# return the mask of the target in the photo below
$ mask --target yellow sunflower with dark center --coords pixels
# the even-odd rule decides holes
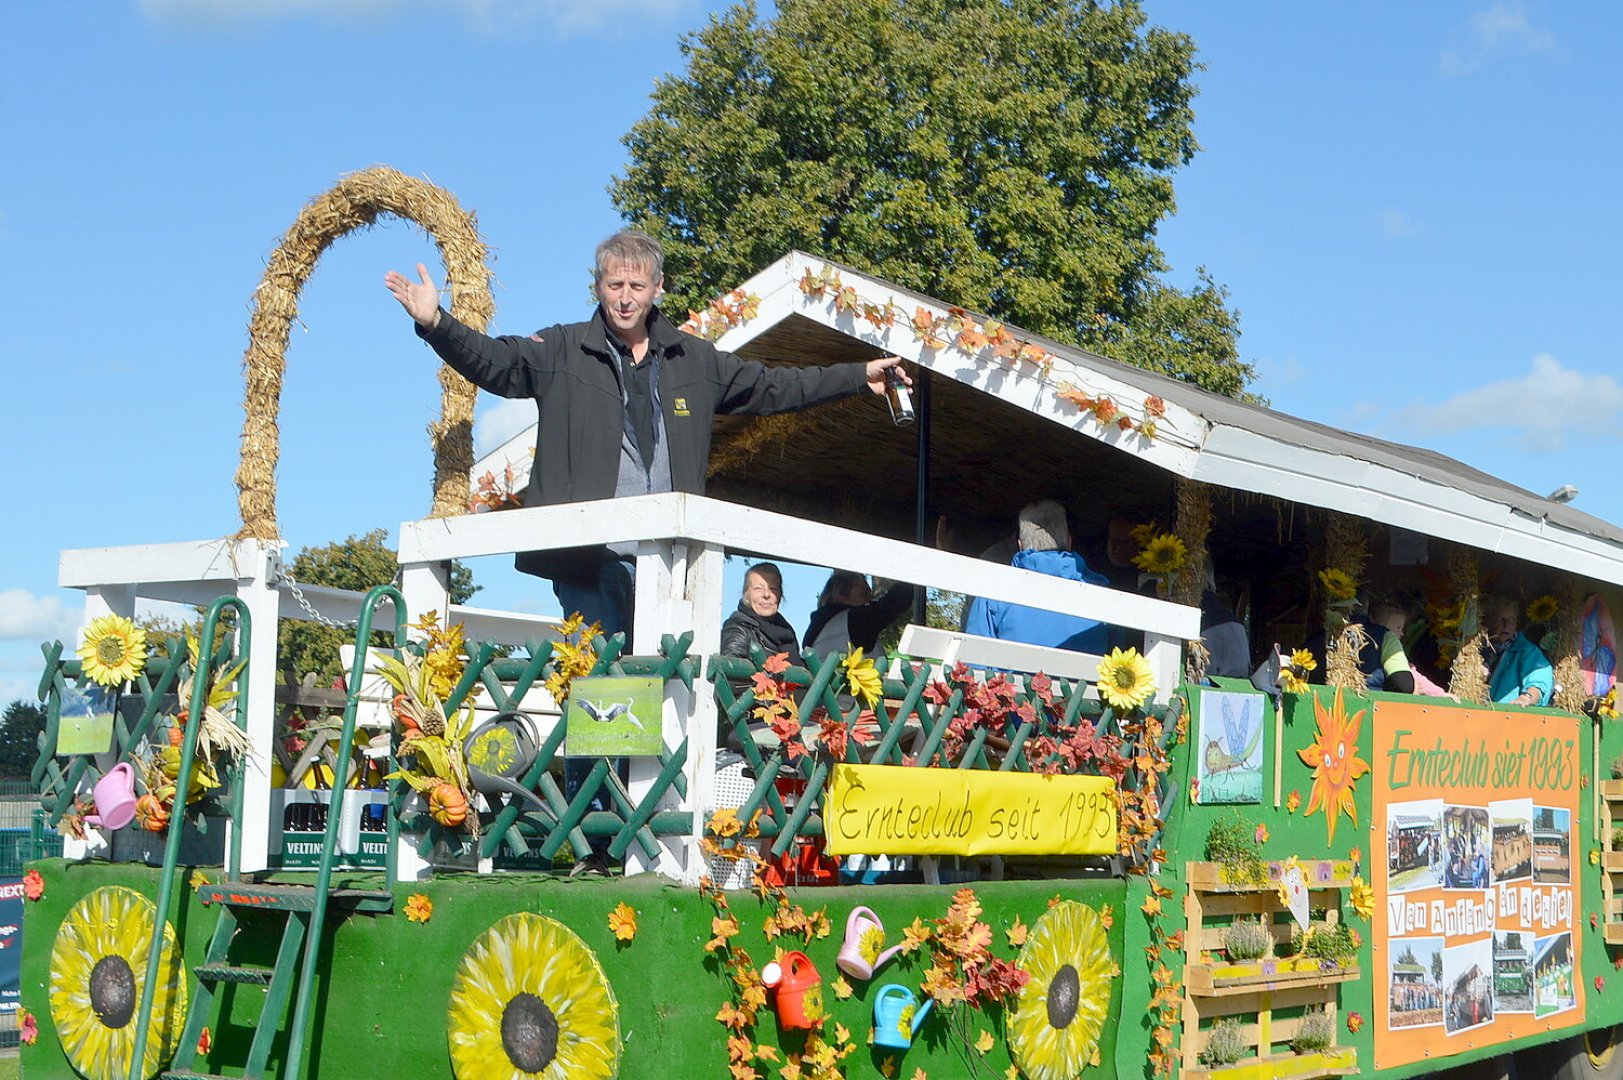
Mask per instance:
[[[88,894],[73,906],[59,928],[52,949],[48,998],[55,1030],[69,1063],[88,1080],[126,1080],[143,1011],[140,997],[145,980],[156,911],[152,901],[129,888],[104,886]],[[185,976],[173,928],[166,921],[140,1076],[152,1076],[172,1058],[185,1021],[187,995]]]
[[[1095,910],[1074,901],[1064,901],[1047,910],[1030,931],[1017,963],[1031,977],[1020,991],[1006,1021],[1012,1060],[1029,1080],[1071,1080],[1081,1072],[1093,1056],[1109,1005],[1112,981],[1120,972],[1110,953],[1105,929]]]
[[[98,684],[108,686],[121,685],[137,677],[144,668],[146,657],[146,637],[143,629],[135,625],[131,619],[115,615],[106,615],[93,620],[86,629],[83,642],[78,650],[85,676]]]
[[[1526,616],[1531,623],[1547,623],[1558,613],[1559,607],[1558,600],[1552,595],[1542,595],[1529,602],[1526,608]]]
[[[1338,568],[1329,568],[1319,572],[1318,578],[1332,601],[1343,601],[1353,599],[1357,591],[1357,583],[1349,574]]]
[[[463,956],[454,978],[448,1017],[449,1044],[454,1073],[458,1080],[589,1080],[616,1076],[619,1055],[618,1010],[613,992],[594,953],[573,932],[555,920],[524,911],[501,919],[478,938]]]
[[[1185,562],[1186,550],[1184,542],[1174,535],[1163,533],[1151,537],[1143,546],[1139,554],[1133,558],[1134,565],[1144,573],[1159,576],[1169,575],[1181,569]]]
[[[1119,710],[1136,709],[1152,696],[1156,687],[1147,661],[1133,647],[1125,650],[1114,648],[1109,655],[1101,659],[1097,676],[1098,692],[1111,706]]]

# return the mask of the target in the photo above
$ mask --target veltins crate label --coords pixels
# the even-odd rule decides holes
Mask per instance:
[[[832,855],[883,854],[978,855],[982,854],[1113,855],[1118,851],[1115,782],[1106,777],[1017,774],[965,770],[836,764],[823,814],[826,850]]]

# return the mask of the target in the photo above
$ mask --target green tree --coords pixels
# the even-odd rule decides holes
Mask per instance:
[[[39,755],[38,738],[46,728],[46,713],[40,706],[20,699],[12,701],[0,716],[0,780],[28,780]]]
[[[1185,35],[1147,26],[1139,3],[1057,0],[782,0],[774,19],[762,21],[749,1],[730,8],[681,43],[688,69],[657,81],[652,110],[624,137],[631,161],[610,190],[623,217],[663,239],[674,275],[667,304],[674,312],[696,307],[796,247],[1058,340],[1080,345],[1226,394],[1241,395],[1255,372],[1237,354],[1238,323],[1225,292],[1203,269],[1191,290],[1176,289],[1161,277],[1168,265],[1154,238],[1159,223],[1175,210],[1172,174],[1194,156],[1195,43]]]
[[[360,592],[395,581],[400,568],[394,550],[387,545],[387,531],[379,527],[361,536],[350,536],[341,541],[301,550],[290,567],[291,576],[301,585],[320,585]],[[354,628],[338,629],[314,621],[282,621],[278,637],[278,664],[300,676],[315,670],[325,681],[342,673],[339,648],[354,641]],[[469,568],[453,563],[449,587],[452,603],[464,603],[478,591]],[[374,644],[386,644],[390,639],[388,635],[374,634]],[[383,608],[384,617],[393,618],[390,609]],[[414,619],[423,613],[411,612]],[[319,611],[319,601],[312,604]]]

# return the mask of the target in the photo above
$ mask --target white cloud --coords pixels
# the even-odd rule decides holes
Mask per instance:
[[[624,0],[619,4],[606,4],[598,0],[140,0],[142,10],[153,20],[191,25],[222,27],[292,18],[315,18],[338,21],[391,16],[438,19],[445,12],[460,13],[464,24],[477,33],[494,36],[541,26],[552,32],[593,31],[611,22],[621,25],[643,18],[673,15],[692,6],[692,0]]]
[[[537,421],[535,401],[527,399],[500,399],[493,405],[487,408],[480,408],[476,414],[474,428],[474,449],[476,458],[482,457],[500,446],[509,439]]]
[[[1506,1],[1470,16],[1467,26],[1455,46],[1444,50],[1439,63],[1443,73],[1449,75],[1464,75],[1494,60],[1533,55],[1554,55],[1559,48],[1552,32],[1536,28],[1531,24],[1521,3]]]
[[[1514,435],[1522,449],[1533,452],[1553,452],[1564,448],[1570,435],[1587,440],[1616,441],[1621,437],[1613,426],[1605,422],[1585,423],[1574,418],[1590,417],[1600,421],[1623,410],[1623,385],[1610,375],[1587,373],[1566,368],[1550,354],[1537,355],[1527,376],[1493,382],[1458,394],[1437,404],[1416,403],[1402,410],[1396,420],[1404,431],[1450,433],[1489,428]]]
[[[1418,233],[1419,229],[1404,212],[1395,208],[1390,207],[1380,210],[1376,216],[1382,234],[1389,237],[1401,237],[1414,235]]]
[[[0,641],[15,640],[36,642],[57,639],[67,642],[73,641],[82,619],[82,609],[69,609],[55,596],[37,596],[20,587],[0,591]]]
[[[36,672],[31,679],[25,676],[19,677],[0,676],[0,710],[18,700],[35,705],[38,701],[37,695],[40,674]]]

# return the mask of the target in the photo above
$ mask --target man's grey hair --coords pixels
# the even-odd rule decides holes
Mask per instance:
[[[620,265],[648,269],[652,282],[657,283],[662,279],[663,253],[661,244],[654,238],[638,230],[628,229],[616,233],[602,241],[596,248],[595,257],[594,281],[599,281],[613,268]]]
[[[1018,526],[1018,540],[1021,550],[1063,550],[1069,548],[1070,534],[1065,508],[1055,500],[1040,500],[1026,505],[1019,513]]]

